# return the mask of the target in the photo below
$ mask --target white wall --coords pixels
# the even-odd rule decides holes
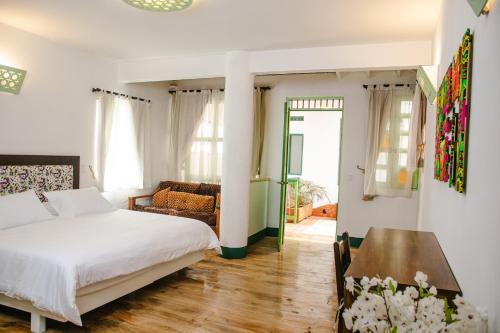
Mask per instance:
[[[427,115],[426,160],[421,228],[435,232],[466,298],[472,300],[475,304],[487,306],[490,314],[490,332],[500,332],[500,285],[498,281],[500,274],[500,235],[500,196],[498,190],[500,182],[500,174],[497,169],[500,164],[498,126],[500,122],[499,95],[500,91],[498,81],[500,74],[500,5],[498,1],[489,16],[476,17],[466,1],[445,0],[435,40],[435,60],[439,67],[439,80],[440,82],[467,27],[474,31],[474,54],[472,79],[469,141],[468,145],[467,194],[459,194],[445,184],[434,180],[433,174],[435,123],[435,110],[430,110]]]
[[[432,40],[372,44],[342,45],[326,47],[317,47],[294,49],[283,49],[250,51],[250,71],[255,74],[288,73],[365,70],[377,70],[395,68],[414,68],[419,65],[429,65],[432,61]],[[224,76],[227,59],[227,54],[220,54],[170,56],[151,59],[125,60],[119,62],[119,77],[121,82],[146,82],[172,80],[197,79],[211,78]]]
[[[128,93],[152,100],[152,112],[153,124],[159,125],[152,129],[153,152],[165,149],[160,124],[166,124],[166,115],[164,111],[167,107],[168,93],[161,85],[119,85],[117,79],[117,65],[113,60],[100,57],[84,52],[53,43],[37,36],[0,24],[0,63],[28,70],[20,95],[0,93],[0,154],[35,154],[58,155],[81,155],[81,187],[89,186],[93,184],[88,165],[92,164],[95,102],[91,89],[96,87]],[[153,153],[153,180],[157,181],[165,176],[160,166],[163,154]]]
[[[364,237],[370,226],[392,227],[396,228],[415,229],[417,221],[418,196],[414,193],[412,199],[402,198],[386,198],[380,197],[370,202],[362,201],[363,189],[363,174],[356,169],[356,165],[364,166],[368,109],[368,94],[361,84],[370,83],[396,83],[400,82],[415,83],[415,73],[402,72],[400,79],[394,72],[375,73],[369,78],[362,73],[348,73],[339,81],[335,75],[295,76],[284,77],[270,91],[263,162],[264,176],[271,178],[268,227],[278,227],[280,187],[276,182],[280,181],[281,173],[282,139],[283,127],[283,107],[286,97],[309,96],[344,96],[343,131],[343,143],[341,161],[341,175],[339,199],[338,232],[348,231],[352,237]]]
[[[298,176],[302,179],[312,181],[317,184],[326,188],[330,202],[326,199],[320,200],[314,203],[314,208],[329,203],[337,203],[338,197],[338,186],[340,147],[340,129],[342,112],[334,112],[311,111],[310,112],[294,111],[290,116],[300,116],[304,117],[304,121],[290,121],[290,134],[304,134],[302,175]]]
[[[251,236],[267,228],[268,201],[269,185],[269,181],[265,179],[255,179],[251,181],[250,190],[250,213],[248,229],[248,236]]]

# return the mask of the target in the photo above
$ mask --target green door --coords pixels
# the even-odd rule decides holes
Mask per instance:
[[[289,126],[289,111],[287,101],[284,104],[284,121],[283,140],[282,171],[280,184],[281,188],[280,207],[279,231],[278,236],[278,251],[282,250],[284,243],[284,239],[286,220],[287,217],[286,210],[287,180],[288,180],[288,156]]]

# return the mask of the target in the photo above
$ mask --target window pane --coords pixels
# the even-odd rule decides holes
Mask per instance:
[[[339,100],[337,99],[335,99],[333,105],[334,108],[339,108]]]
[[[223,149],[223,144],[222,142],[218,142],[217,145],[217,177],[221,178],[222,174],[222,167]]]
[[[386,152],[380,152],[378,157],[377,164],[380,165],[387,165],[388,157],[388,153]]]
[[[217,128],[218,128],[217,132],[218,138],[222,139],[224,135],[224,104],[222,101],[219,105],[218,120]]]
[[[408,136],[404,135],[406,136],[401,136],[400,138],[400,142],[399,147],[403,149],[407,149],[408,148],[409,140]]]
[[[333,103],[332,99],[329,99],[328,101],[328,105],[326,106],[330,109],[333,108]]]
[[[401,125],[400,130],[404,132],[408,132],[409,131],[410,123],[410,119],[408,118],[402,118],[401,121]]]
[[[412,105],[412,101],[402,101],[401,104],[401,113],[404,114],[410,114],[411,112]]]
[[[386,182],[387,180],[387,171],[383,169],[377,169],[376,172],[375,179],[376,177],[376,182]]]
[[[400,153],[399,156],[399,166],[404,167],[408,166],[407,165],[408,154],[406,153]]]

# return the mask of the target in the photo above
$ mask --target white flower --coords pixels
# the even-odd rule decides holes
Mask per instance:
[[[383,286],[388,289],[391,282],[392,284],[396,289],[398,285],[398,283],[393,278],[388,276],[383,282]]]
[[[425,298],[420,298],[419,291],[414,287],[408,287],[403,291],[394,291],[391,285],[397,286],[397,282],[388,276],[383,282],[378,278],[372,278],[364,277],[361,281],[362,291],[361,289],[351,308],[344,311],[343,316],[347,328],[353,332],[366,333],[386,333],[396,329],[398,333],[467,333],[476,332],[478,327],[482,325],[487,316],[486,311],[477,309],[469,302],[458,295],[455,299],[456,310],[451,309],[453,322],[447,325],[444,310],[444,300],[436,297],[437,289],[433,286],[429,288],[428,293]],[[427,290],[428,284],[428,276],[421,272],[417,272],[415,279],[419,286]],[[346,278],[346,289],[353,290],[360,286],[352,278]]]
[[[482,307],[478,307],[477,310],[481,319],[481,320],[485,321],[488,320],[488,312],[486,308]]]
[[[346,285],[346,289],[351,293],[353,293],[354,292],[355,282],[352,276],[345,278]]]
[[[353,325],[353,313],[351,309],[346,309],[343,313],[342,315],[347,329],[352,329]]]
[[[370,287],[370,279],[368,277],[365,276],[361,279],[360,283],[364,290],[365,289],[369,289]]]
[[[382,282],[381,279],[374,277],[370,280],[370,282],[369,283],[371,287],[375,287],[376,286]]]
[[[414,279],[420,287],[425,288],[429,287],[428,286],[427,279],[428,281],[428,276],[422,272],[418,271],[416,274]]]
[[[419,294],[416,288],[414,287],[407,287],[404,292],[404,294],[413,299],[417,299],[419,296]]]

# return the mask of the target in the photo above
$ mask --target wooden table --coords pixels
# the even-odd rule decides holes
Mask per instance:
[[[371,278],[378,275],[383,279],[388,276],[394,278],[402,288],[409,286],[418,287],[414,279],[416,271],[421,271],[428,275],[428,282],[437,288],[439,295],[446,296],[450,302],[457,294],[462,294],[461,290],[434,233],[428,232],[375,228],[371,226],[361,246],[346,272],[345,277],[351,276],[358,281],[364,276]],[[346,305],[350,306],[352,302],[346,290]]]

